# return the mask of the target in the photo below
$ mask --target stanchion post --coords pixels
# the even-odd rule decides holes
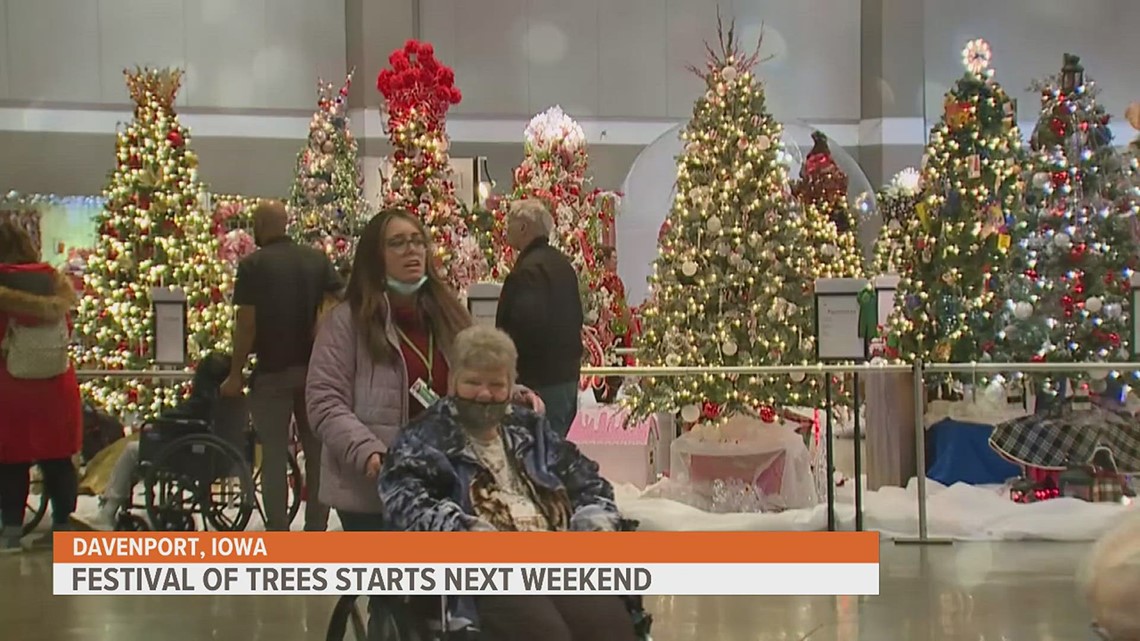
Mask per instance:
[[[952,544],[952,540],[946,539],[934,539],[928,536],[926,466],[925,404],[925,369],[922,359],[916,359],[913,365],[913,380],[915,435],[915,441],[918,518],[918,537],[897,539],[895,544]]]
[[[862,450],[860,410],[861,401],[860,396],[859,375],[856,371],[853,376],[853,395],[854,399],[853,412],[854,445],[855,505],[855,531],[863,531],[864,516],[863,512],[862,459]]]
[[[826,452],[825,458],[826,462],[826,479],[828,510],[828,531],[836,531],[837,523],[835,506],[834,463],[833,439],[832,396],[831,373],[824,373],[825,384],[826,424],[825,434]]]
[[[922,359],[917,359],[914,364],[913,385],[915,416],[915,443],[918,516],[918,535],[920,541],[926,541],[928,537],[928,530],[926,502],[926,463],[925,440],[925,390]]]

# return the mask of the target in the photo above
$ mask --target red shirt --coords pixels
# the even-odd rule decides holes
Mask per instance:
[[[393,305],[392,316],[396,326],[400,349],[406,364],[407,380],[410,388],[419,378],[430,384],[432,390],[442,398],[447,392],[449,369],[438,341],[433,339],[429,325],[422,316],[422,312],[413,306],[405,306]],[[409,388],[408,407],[408,419],[413,419],[426,409],[415,396],[411,394]],[[431,362],[430,381],[428,373],[428,365],[425,360]],[[429,344],[433,347],[434,355],[429,355]]]

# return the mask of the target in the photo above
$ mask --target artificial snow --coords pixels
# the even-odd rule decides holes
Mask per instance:
[[[1087,503],[1076,499],[1059,498],[1032,504],[1013,503],[1001,487],[974,487],[962,483],[947,487],[928,480],[928,537],[961,541],[1041,540],[1050,541],[1094,541],[1107,532],[1126,515],[1138,513],[1135,506]],[[681,491],[667,479],[643,491],[629,484],[615,487],[617,502],[624,515],[640,522],[639,530],[648,531],[821,531],[827,529],[827,503],[812,508],[774,513],[748,513],[720,514],[708,512],[668,498],[647,498],[645,494],[666,494]],[[864,494],[864,529],[880,532],[884,539],[912,538],[918,535],[916,488],[913,480],[908,488],[887,488]],[[838,526],[841,530],[854,530],[854,492],[849,484],[836,490]],[[81,496],[77,514],[89,516],[98,512],[96,497]],[[264,531],[264,524],[256,512],[247,527],[247,531]],[[329,517],[329,531],[341,530],[339,520],[334,509]],[[290,528],[295,531],[303,530],[303,507]]]
[[[1005,488],[972,486],[961,484],[946,487],[928,479],[927,521],[929,537],[962,541],[1031,540],[1066,541],[1093,541],[1112,528],[1125,514],[1137,512],[1135,508],[1121,505],[1089,503],[1075,499],[1061,498],[1030,504],[1018,504],[1010,500]],[[827,503],[810,508],[774,513],[719,514],[708,512],[662,496],[683,496],[684,488],[666,479],[644,491],[627,485],[616,488],[618,505],[626,517],[640,521],[640,530],[675,531],[818,531],[827,529]],[[917,484],[913,479],[907,488],[886,488],[863,494],[864,529],[879,532],[886,539],[918,537]],[[853,530],[855,526],[854,488],[849,484],[836,489],[836,510],[838,529]]]

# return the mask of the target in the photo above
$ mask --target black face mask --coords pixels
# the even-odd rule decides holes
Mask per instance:
[[[457,419],[464,426],[470,428],[482,428],[499,424],[505,416],[509,405],[509,401],[497,402],[483,402],[475,400],[452,397],[458,414]]]

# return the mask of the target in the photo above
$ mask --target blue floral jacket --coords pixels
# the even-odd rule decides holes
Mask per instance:
[[[388,453],[379,479],[379,490],[390,526],[396,530],[421,531],[470,531],[477,521],[471,491],[475,478],[483,469],[456,419],[454,405],[444,397],[403,428]],[[580,453],[576,446],[558,436],[550,427],[547,419],[527,408],[512,406],[503,427],[508,453],[513,456],[530,483],[538,490],[565,495],[571,505],[568,529],[580,531],[614,531],[624,529],[624,523],[616,506],[612,485],[599,475],[598,465]],[[477,624],[473,599],[463,597],[450,600],[452,623]]]

